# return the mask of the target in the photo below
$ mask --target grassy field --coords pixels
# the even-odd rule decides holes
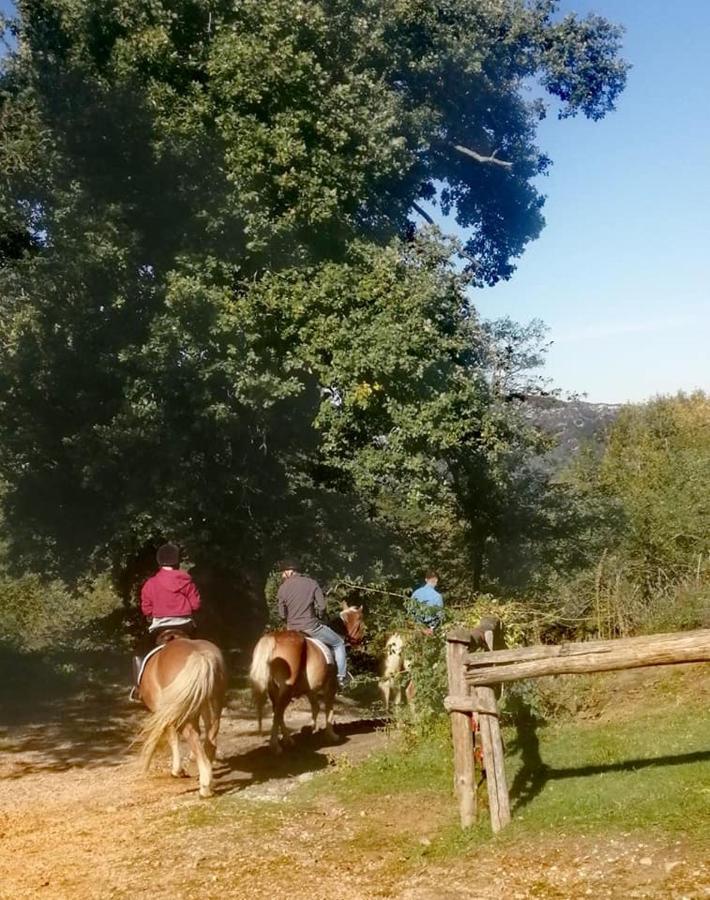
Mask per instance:
[[[505,734],[514,823],[496,838],[490,834],[482,787],[479,824],[465,833],[460,830],[451,790],[450,745],[446,721],[419,740],[403,735],[392,740],[389,749],[353,766],[342,755],[331,769],[301,785],[280,804],[250,804],[235,794],[179,814],[183,831],[199,842],[199,835],[247,834],[252,856],[262,859],[262,872],[274,890],[289,882],[296,897],[309,895],[301,880],[314,862],[350,880],[343,893],[316,893],[311,896],[456,897],[571,897],[591,893],[605,897],[710,897],[710,720],[710,671],[701,665],[672,670],[652,670],[591,678],[579,686],[589,702],[575,718],[541,726],[508,727]],[[471,865],[488,884],[480,893],[468,891]],[[257,881],[243,885],[260,897]]]
[[[514,840],[527,833],[638,829],[685,835],[710,848],[710,674],[704,667],[688,667],[682,670],[597,677],[590,693],[597,699],[575,720],[541,726],[530,722],[505,729],[508,776],[514,824],[505,834],[505,840]],[[398,796],[420,795],[428,809],[443,803],[454,808],[449,796],[452,777],[448,729],[445,725],[425,739],[375,757],[349,771],[342,772],[327,787],[346,803],[361,804],[368,798],[390,797],[394,806]],[[429,853],[444,853],[491,839],[484,809],[478,826],[462,838],[457,827],[443,827]],[[485,788],[481,788],[480,805],[486,806]],[[310,790],[315,795],[321,787],[315,784]]]

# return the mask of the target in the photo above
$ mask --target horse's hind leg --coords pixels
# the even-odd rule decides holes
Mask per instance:
[[[282,722],[285,708],[278,690],[275,686],[270,686],[269,692],[272,705],[272,723],[269,742],[271,750],[275,753],[279,754],[282,750],[279,740],[279,731],[284,727]]]
[[[187,774],[183,766],[180,753],[179,737],[175,726],[170,726],[168,730],[168,739],[171,751],[172,760],[171,765],[171,773],[173,777],[187,777]]]
[[[212,768],[212,764],[206,752],[201,740],[198,728],[195,723],[189,722],[184,726],[183,733],[189,743],[197,762],[199,775],[199,793],[201,797],[209,797],[213,794],[212,787],[213,781]]]
[[[310,693],[309,698],[312,716],[312,729],[314,735],[317,730],[317,723],[320,710],[320,701],[315,693]]]
[[[391,690],[392,685],[390,677],[380,681],[378,686],[381,693],[385,709],[385,714],[389,714]]]
[[[217,750],[216,744],[220,726],[221,709],[208,707],[204,713],[203,718],[205,729],[205,750],[210,761],[213,762],[215,758]]]
[[[338,737],[334,730],[333,723],[334,712],[333,709],[335,700],[336,688],[336,683],[333,675],[326,687],[324,698],[326,724],[325,725],[325,732],[327,739],[333,742],[338,742]]]

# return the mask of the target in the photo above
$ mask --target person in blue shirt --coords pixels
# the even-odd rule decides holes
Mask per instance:
[[[412,606],[415,619],[430,628],[435,628],[441,625],[443,609],[443,596],[437,591],[438,575],[434,570],[428,570],[425,574],[425,584],[415,590],[411,596],[411,600],[416,601]]]

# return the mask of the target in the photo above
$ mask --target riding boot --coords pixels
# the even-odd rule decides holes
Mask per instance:
[[[129,697],[129,701],[138,703],[141,702],[139,690],[138,679],[143,659],[143,656],[134,655],[132,658],[132,677],[133,685]]]

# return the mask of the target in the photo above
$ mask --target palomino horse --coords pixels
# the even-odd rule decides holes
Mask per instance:
[[[413,712],[415,688],[410,677],[405,687],[403,682],[410,669],[411,663],[406,654],[407,639],[409,635],[406,631],[393,633],[386,641],[384,655],[380,667],[380,676],[379,687],[382,695],[386,713],[389,713],[392,691],[394,687],[394,704],[398,707],[404,694]]]
[[[279,730],[285,743],[291,743],[290,733],[284,722],[285,710],[293,698],[308,695],[313,718],[313,731],[316,731],[321,699],[325,708],[325,734],[330,741],[338,740],[333,729],[333,708],[337,687],[335,666],[326,662],[324,655],[314,641],[296,631],[279,631],[264,635],[258,642],[254,650],[250,672],[251,683],[258,712],[259,730],[261,734],[263,709],[267,693],[272,703],[273,717],[269,746],[276,753],[280,753]],[[344,603],[340,616],[346,631],[346,641],[353,646],[359,644],[364,636],[363,607],[351,607]]]
[[[200,782],[199,792],[202,797],[211,797],[213,779],[212,768],[227,682],[224,660],[218,647],[208,641],[187,639],[183,636],[176,636],[166,642],[166,646],[147,660],[140,684],[140,696],[152,714],[141,732],[144,743],[141,755],[144,770],[148,769],[150,762],[160,740],[166,732],[172,752],[171,774],[177,778],[185,775],[180,756],[179,733],[185,737],[197,762]],[[204,725],[204,739],[200,733],[200,720]]]
[[[389,711],[393,687],[395,692],[394,697],[394,705],[400,705],[403,693],[414,712],[415,686],[410,676],[404,687],[405,678],[411,669],[411,662],[407,650],[408,642],[414,634],[413,630],[403,629],[392,634],[386,641],[384,656],[381,663],[379,686],[387,713]],[[485,650],[506,648],[501,623],[496,617],[484,616],[472,631],[472,647]]]

